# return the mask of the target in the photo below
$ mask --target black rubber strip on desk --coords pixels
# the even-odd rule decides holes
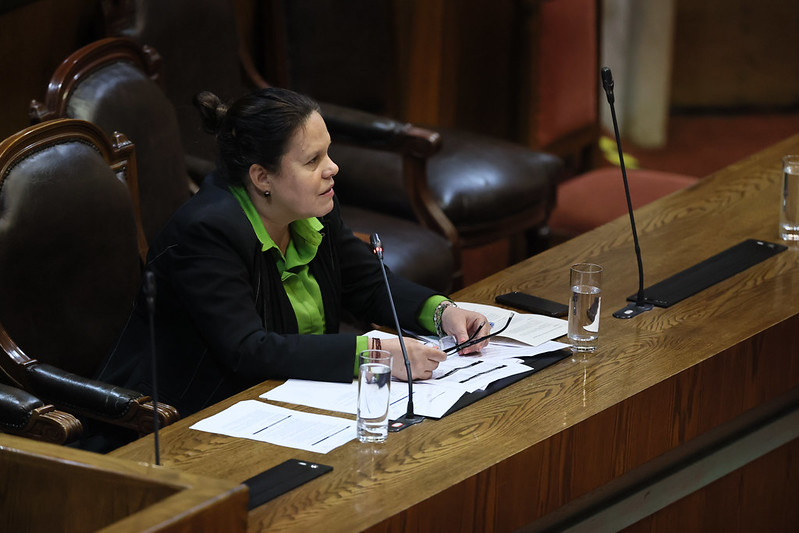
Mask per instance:
[[[775,255],[786,250],[787,246],[754,239],[748,239],[731,247],[644,290],[645,301],[659,307],[668,307]],[[637,293],[628,297],[627,301],[637,301]]]

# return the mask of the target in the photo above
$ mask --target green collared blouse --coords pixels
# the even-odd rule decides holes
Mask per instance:
[[[285,256],[268,233],[248,194],[243,186],[230,186],[230,190],[241,206],[262,246],[262,251],[272,254],[284,288],[295,313],[300,334],[323,334],[325,330],[324,308],[319,285],[309,270],[309,264],[316,255],[323,236],[320,232],[323,224],[316,218],[298,220],[290,224],[291,238]],[[418,317],[419,324],[428,331],[435,332],[434,319],[434,310],[439,303],[447,298],[436,294],[426,301]],[[356,336],[356,375],[357,373],[357,353],[368,348],[368,336]]]

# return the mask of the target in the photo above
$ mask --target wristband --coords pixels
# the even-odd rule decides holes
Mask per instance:
[[[435,308],[434,315],[434,325],[436,333],[440,338],[446,335],[443,329],[442,324],[442,319],[444,310],[449,307],[458,307],[452,300],[444,300]]]

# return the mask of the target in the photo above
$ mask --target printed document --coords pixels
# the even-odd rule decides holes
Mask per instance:
[[[251,439],[287,447],[325,454],[334,449],[356,438],[356,421],[352,420],[291,410],[256,400],[244,400],[217,414],[204,419],[194,424],[189,428],[234,437]]]

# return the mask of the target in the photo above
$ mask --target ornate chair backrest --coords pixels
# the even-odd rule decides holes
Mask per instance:
[[[27,128],[0,142],[0,348],[0,368],[17,381],[24,381],[23,367],[32,361],[25,354],[35,354],[36,359],[82,376],[91,377],[102,360],[112,347],[130,312],[138,289],[146,243],[135,212],[137,207],[136,164],[133,145],[120,133],[111,141],[96,125],[81,120],[57,119]]]
[[[121,130],[136,146],[139,169],[142,226],[149,241],[153,238],[176,209],[190,197],[189,182],[175,111],[159,85],[161,58],[155,50],[124,38],[110,38],[94,42],[76,51],[63,61],[52,77],[43,104],[34,100],[31,104],[30,117],[32,123],[57,118],[74,118],[89,121],[99,126],[109,136]]]

